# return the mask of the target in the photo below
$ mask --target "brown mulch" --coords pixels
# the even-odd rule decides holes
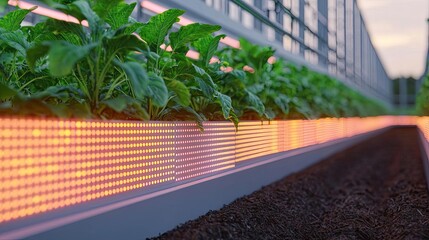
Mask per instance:
[[[190,221],[171,231],[165,233],[155,239],[384,239],[429,239],[429,199],[419,147],[416,128],[396,128],[335,155],[305,170],[287,177],[260,190],[239,199],[217,211],[211,211],[198,219]]]

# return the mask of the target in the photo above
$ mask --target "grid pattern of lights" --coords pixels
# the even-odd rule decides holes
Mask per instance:
[[[239,162],[247,160],[253,158],[261,156],[267,155],[278,152],[278,135],[278,122],[276,121],[262,123],[257,121],[251,121],[247,122],[242,122],[240,123],[236,138],[236,161]]]
[[[262,122],[242,122],[237,134],[232,124],[224,122],[213,122],[205,123],[205,133],[200,132],[193,123],[124,122],[78,121],[12,119],[0,119],[0,223],[83,202],[136,189],[190,179],[235,167],[236,163],[279,152],[291,150],[352,136],[393,125],[418,125],[429,141],[429,118],[405,117],[388,117],[304,120]],[[59,12],[39,6],[34,13],[65,21],[78,22],[76,19]],[[142,7],[157,13],[165,11],[163,7],[150,1],[142,1]],[[36,5],[24,1],[8,0],[9,4],[27,9]],[[226,37],[220,41],[232,47],[239,48],[239,41]],[[188,25],[193,21],[181,16],[179,25]],[[197,58],[198,53],[190,51],[188,57]],[[83,25],[88,26],[84,20]]]
[[[192,179],[235,167],[237,163],[263,156],[348,137],[393,125],[419,125],[429,140],[429,118],[403,117],[388,117],[277,121],[266,122],[254,121],[240,122],[238,133],[230,122],[205,122],[205,132],[200,131],[193,122],[141,122],[52,120],[13,118],[0,118],[0,223],[88,201],[135,190],[140,190]]]
[[[171,123],[155,123],[79,121],[37,120],[15,119],[0,119],[0,126],[0,222],[6,221],[107,196],[166,182],[174,181],[175,154],[174,135]]]
[[[184,122],[186,123],[176,123],[176,136],[175,141],[176,145],[176,180],[179,181],[188,179],[230,168],[235,167],[235,160],[234,156],[235,152],[235,129],[233,125],[228,122],[206,122],[204,126],[204,133],[195,127],[195,123]]]

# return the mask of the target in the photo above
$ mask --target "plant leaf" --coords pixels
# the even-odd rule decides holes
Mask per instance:
[[[34,70],[37,60],[47,55],[49,51],[50,47],[50,44],[47,42],[43,42],[40,44],[36,45],[32,47],[27,50],[27,62],[30,68],[30,69]]]
[[[111,28],[115,30],[129,23],[129,19],[136,5],[136,3],[129,4],[121,3],[123,4],[118,4],[115,6],[111,8],[107,7],[108,8],[101,9],[101,13],[99,12],[95,9],[98,15],[105,19],[105,20],[111,27]],[[106,1],[101,1],[104,2],[114,3],[115,1],[108,0]],[[121,2],[124,0],[115,0]],[[106,9],[108,9],[107,14],[106,13]],[[106,14],[105,16],[102,14]]]
[[[193,109],[190,107],[183,107],[183,109],[187,112],[191,114],[195,117],[195,120],[199,129],[202,131],[204,130],[203,126],[203,122],[206,121],[205,117],[202,115],[198,113]]]
[[[133,101],[132,103],[131,101],[131,105],[133,112],[132,116],[137,117],[143,120],[149,120],[150,118],[149,113],[145,110],[147,109],[142,108],[141,104],[136,101]]]
[[[145,97],[149,97],[153,102],[154,106],[162,107],[166,105],[168,101],[168,92],[167,88],[163,79],[153,73],[147,74],[143,67],[139,63],[133,62],[128,62],[124,63],[115,63],[119,66],[125,71],[130,81],[133,88],[133,92],[138,99],[142,99]]]
[[[215,92],[215,88],[211,86],[210,82],[205,79],[206,78],[195,77],[195,81],[198,83],[199,87],[199,88],[207,98],[212,99]]]
[[[129,103],[133,102],[135,99],[125,95],[120,95],[120,96],[102,101],[101,103],[105,104],[106,105],[110,108],[119,113],[120,113],[126,109]]]
[[[147,50],[148,48],[147,44],[136,36],[134,35],[122,35],[111,38],[106,38],[104,42],[105,46],[105,49],[113,53],[120,53],[124,51],[129,50],[139,51],[139,52]]]
[[[274,99],[274,101],[279,108],[280,108],[284,115],[289,113],[289,104],[290,100],[286,95],[279,93]]]
[[[144,99],[144,97],[149,96],[149,89],[148,84],[149,78],[145,70],[139,63],[133,62],[128,62],[122,63],[118,61],[115,61],[115,64],[124,70],[127,75],[128,78],[132,87],[133,91],[134,94],[137,99]]]
[[[205,70],[199,67],[194,64],[192,64],[193,67],[195,71],[201,77],[196,77],[194,78],[196,82],[197,82],[200,88],[203,93],[207,98],[212,99],[216,90],[216,86],[211,77]]]
[[[199,74],[205,81],[210,87],[215,88],[216,88],[216,84],[213,81],[210,75],[202,68],[201,68],[194,64],[192,64],[193,67],[197,74]]]
[[[98,31],[100,27],[101,20],[99,16],[94,12],[88,2],[84,0],[76,0],[67,5],[57,4],[55,5],[59,10],[76,18],[81,22],[84,20],[87,20],[91,31],[94,34],[98,33]]]
[[[209,35],[206,37],[202,38],[192,44],[199,53],[200,59],[204,64],[204,66],[207,66],[217,50],[220,40],[224,38],[227,35],[219,35],[215,37]]]
[[[9,99],[12,98],[18,94],[18,92],[7,85],[0,82],[0,100],[4,101]]]
[[[3,32],[0,28],[0,40],[2,40],[5,44],[14,49],[18,51],[21,55],[26,56],[26,51],[29,46],[29,44],[26,39],[23,32],[20,30],[13,31],[9,31]]]
[[[198,40],[199,39],[206,37],[214,32],[218,31],[222,28],[220,26],[216,25],[195,23],[184,26],[183,26],[176,32],[171,33],[169,37],[171,44],[171,46],[174,51],[178,51],[180,49],[178,48],[186,47],[186,45],[193,42]]]
[[[159,107],[163,107],[167,104],[168,100],[168,92],[167,88],[163,79],[157,75],[151,72],[149,74],[149,78],[148,85],[150,90],[150,94],[149,96],[152,100],[154,105]]]
[[[167,35],[170,29],[172,28],[173,24],[179,21],[179,16],[183,15],[185,11],[177,9],[170,9],[162,13],[154,16],[150,19],[148,23],[144,25],[138,30],[138,34],[149,44],[151,50],[158,53],[160,47],[164,42]]]
[[[226,95],[216,91],[215,96],[217,104],[218,103],[219,103],[222,109],[222,112],[225,119],[229,119],[230,117],[230,113],[232,109],[231,97],[230,99],[230,97]]]
[[[247,99],[249,107],[250,108],[254,110],[261,116],[263,115],[265,111],[265,107],[260,98],[251,92],[246,90],[247,95]]]
[[[104,19],[105,16],[109,14],[112,10],[116,8],[124,2],[124,0],[96,0],[94,6],[93,4],[93,9],[96,14],[97,12],[97,15]]]
[[[139,29],[143,27],[146,24],[139,22],[134,22],[130,24],[129,24],[124,31],[125,34],[130,34],[139,32]]]
[[[53,19],[48,19],[43,25],[43,27],[45,31],[44,36],[46,33],[51,33],[55,35],[58,35],[62,33],[66,33],[69,35],[74,35],[78,36],[82,39],[85,39],[86,37],[84,29],[82,25],[71,22],[69,22]],[[67,40],[69,39],[64,39]]]
[[[0,18],[0,28],[3,28],[9,31],[15,31],[19,29],[20,29],[22,21],[25,19],[26,15],[38,7],[33,7],[29,9],[21,9],[15,10],[11,12]]]
[[[66,76],[72,72],[72,70],[77,62],[89,54],[89,52],[97,45],[92,44],[81,46],[77,46],[69,43],[65,41],[59,41],[51,43],[48,55],[49,59],[49,69],[51,74],[56,77]]]
[[[176,80],[171,80],[167,85],[168,90],[174,93],[176,96],[177,101],[180,105],[185,106],[189,106],[191,101],[191,95],[189,90],[186,86],[185,84],[180,81]]]
[[[276,116],[276,114],[271,108],[267,107],[264,115],[265,115],[266,118],[270,120],[274,119]]]

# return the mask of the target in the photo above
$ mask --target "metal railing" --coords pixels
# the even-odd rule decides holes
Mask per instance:
[[[202,2],[208,7],[216,10],[256,34],[264,36],[266,45],[270,44],[278,46],[292,55],[305,61],[306,65],[315,66],[338,78],[360,91],[389,103],[392,101],[392,87],[390,79],[373,45],[365,25],[363,18],[355,0],[329,0],[325,1],[309,0],[213,0],[185,1],[181,4],[174,0],[168,1],[156,1],[169,7],[176,4],[186,8],[190,2]],[[220,18],[211,23],[219,24],[225,26]],[[190,9],[187,9],[190,16],[197,14]],[[242,37],[238,28],[236,38]],[[297,59],[285,59],[293,62]]]

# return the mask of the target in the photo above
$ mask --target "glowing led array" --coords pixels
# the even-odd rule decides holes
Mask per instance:
[[[267,122],[263,123],[256,121],[248,122],[241,122],[239,126],[239,131],[237,132],[235,145],[236,151],[236,162],[241,162],[253,158],[279,152],[278,144],[279,146],[279,123],[276,121]]]
[[[429,118],[405,117],[390,117],[385,117],[279,121],[264,122],[256,121],[246,121],[239,124],[238,133],[231,122],[204,122],[204,131],[200,131],[193,122],[130,122],[108,121],[74,121],[12,118],[0,120],[0,223],[84,202],[138,189],[192,179],[235,167],[237,163],[263,156],[348,137],[393,125],[418,125],[429,139]]]
[[[20,119],[0,119],[0,126],[0,192],[0,222],[22,217],[131,190],[175,180],[175,172],[174,131],[171,123],[111,122],[85,121],[34,120]]]
[[[204,125],[204,133],[195,127],[195,123],[176,123],[176,180],[179,181],[207,174],[234,167],[235,163],[234,155],[235,153],[235,128],[231,123],[225,122],[206,122]]]

